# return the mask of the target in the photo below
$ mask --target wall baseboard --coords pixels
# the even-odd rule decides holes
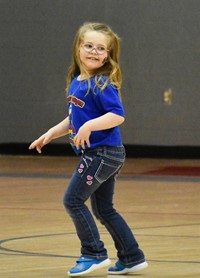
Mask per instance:
[[[200,146],[160,146],[138,145],[125,145],[127,157],[132,158],[163,158],[184,159],[200,159]],[[25,143],[0,143],[0,155],[37,155],[37,152],[34,150],[30,151],[28,148],[29,144]],[[52,156],[76,156],[70,145],[71,144],[58,144],[54,143],[48,145],[44,147],[43,151],[43,155]]]

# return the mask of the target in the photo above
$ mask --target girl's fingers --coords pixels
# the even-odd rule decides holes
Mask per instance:
[[[81,145],[82,149],[85,149],[85,140],[82,140]]]
[[[87,141],[86,139],[86,143],[89,148],[90,146],[90,144],[89,137]]]
[[[33,142],[29,147],[30,150],[36,148],[36,150],[39,152],[37,153],[42,153],[42,151],[41,150],[44,144],[41,144],[37,141],[39,140],[37,140]]]
[[[42,153],[41,149],[42,148],[37,146],[36,149],[38,152],[39,153],[41,154]]]
[[[35,148],[35,144],[33,142],[29,147],[29,149],[31,149]]]
[[[74,138],[74,143],[77,149],[79,149],[81,145],[82,149],[86,149],[85,148],[86,143],[88,147],[90,147],[90,143],[89,139],[80,139],[77,137]]]

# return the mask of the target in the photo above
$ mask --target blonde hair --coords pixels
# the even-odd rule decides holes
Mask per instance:
[[[122,82],[122,76],[120,67],[119,63],[120,49],[120,39],[118,35],[112,31],[108,25],[101,23],[84,23],[79,29],[74,39],[73,46],[73,50],[72,63],[68,70],[68,74],[66,80],[66,91],[68,91],[71,82],[74,77],[75,76],[80,74],[80,66],[81,64],[79,56],[79,48],[84,39],[84,36],[87,31],[95,31],[103,33],[108,39],[108,50],[109,48],[108,56],[106,62],[102,67],[97,69],[97,72],[93,75],[95,75],[95,83],[101,90],[105,89],[109,82],[117,88],[120,95],[120,91]],[[89,79],[91,76],[87,72],[83,73],[88,77],[89,91],[90,87],[90,83]],[[103,75],[107,75],[107,79],[104,83],[102,78]]]

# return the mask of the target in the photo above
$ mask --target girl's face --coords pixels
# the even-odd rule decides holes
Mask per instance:
[[[102,67],[106,61],[106,60],[108,56],[108,41],[107,37],[103,33],[96,31],[87,31],[84,36],[84,38],[80,46],[79,50],[81,65],[81,71],[82,73],[82,68],[90,74],[92,75],[97,69]]]

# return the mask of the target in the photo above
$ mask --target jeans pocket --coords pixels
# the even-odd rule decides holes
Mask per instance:
[[[110,177],[119,171],[122,165],[121,163],[115,165],[108,162],[106,162],[102,159],[100,164],[95,174],[95,177],[98,182],[101,183],[105,181]]]

